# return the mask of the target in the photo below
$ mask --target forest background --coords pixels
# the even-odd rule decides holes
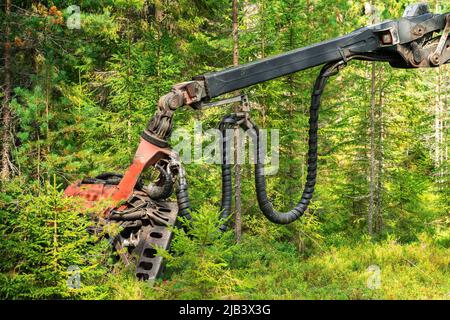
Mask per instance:
[[[242,165],[242,235],[237,242],[233,230],[220,237],[214,232],[220,204],[220,166],[202,163],[186,164],[195,221],[191,236],[177,231],[171,252],[162,252],[168,261],[166,276],[151,285],[135,280],[133,271],[113,261],[107,240],[92,239],[85,231],[90,222],[73,199],[64,198],[62,191],[70,182],[107,171],[123,172],[131,162],[141,131],[155,111],[158,99],[176,83],[188,80],[193,76],[233,65],[234,44],[231,0],[64,0],[58,1],[2,0],[0,9],[1,159],[0,227],[0,296],[4,299],[198,299],[450,299],[450,230],[448,160],[448,112],[450,88],[450,66],[437,69],[399,70],[382,63],[354,62],[328,83],[320,113],[318,183],[311,207],[304,217],[291,225],[277,226],[267,221],[258,210],[250,165]],[[400,18],[409,0],[378,0],[371,3],[377,10],[368,10],[365,0],[239,0],[238,9],[239,63],[244,63],[342,35],[378,20]],[[245,89],[252,104],[252,116],[260,127],[280,129],[280,167],[277,175],[268,178],[269,195],[278,209],[287,209],[298,201],[306,174],[307,129],[310,92],[318,67]],[[175,116],[175,127],[193,131],[195,121],[201,121],[204,128],[216,128],[222,116],[231,111],[231,107],[200,112],[187,108]],[[449,1],[428,1],[433,12],[450,12]],[[70,287],[67,282],[78,271],[80,286]]]

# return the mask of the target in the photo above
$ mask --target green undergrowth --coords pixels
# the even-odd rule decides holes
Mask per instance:
[[[450,260],[449,249],[435,244],[427,237],[421,242],[403,245],[391,240],[379,243],[362,242],[355,246],[332,247],[308,258],[299,255],[294,244],[272,241],[268,242],[260,238],[247,238],[239,245],[233,247],[234,254],[224,266],[214,282],[196,291],[194,286],[203,275],[191,277],[193,273],[200,272],[200,269],[171,272],[169,277],[158,281],[152,285],[136,281],[131,271],[125,271],[110,280],[110,299],[197,299],[201,298],[218,299],[373,299],[450,299]],[[379,280],[377,280],[377,270],[379,270]]]
[[[79,205],[74,199],[64,197],[54,184],[47,184],[45,188],[33,190],[34,185],[29,185],[30,193],[22,193],[19,184],[10,184],[0,199],[1,230],[0,296],[4,299],[450,299],[450,246],[448,231],[448,219],[442,218],[430,226],[430,231],[419,234],[416,241],[403,243],[392,235],[379,240],[371,240],[366,236],[350,237],[340,234],[330,237],[324,237],[321,223],[315,215],[307,215],[293,225],[277,226],[258,216],[245,218],[243,239],[239,244],[235,243],[233,231],[219,233],[217,213],[214,207],[207,205],[192,213],[194,219],[188,229],[174,229],[174,237],[170,251],[158,250],[168,263],[163,278],[152,283],[136,281],[132,267],[125,267],[114,260],[108,241],[91,236],[85,230],[92,222],[78,212]],[[77,271],[79,275],[78,285],[72,281]]]
[[[177,232],[172,253],[162,253],[168,258],[168,268],[164,278],[151,285],[136,282],[131,273],[121,274],[112,294],[112,298],[125,299],[315,299],[450,299],[450,250],[447,242],[443,242],[440,235],[421,234],[416,242],[402,244],[392,237],[375,242],[365,237],[335,246],[321,242],[311,243],[312,250],[304,250],[297,239],[286,238],[293,231],[274,226],[273,238],[253,235],[250,230],[239,244],[235,244],[229,232],[220,238],[214,231],[215,219],[206,211],[202,211],[198,223],[202,223],[204,228],[189,236],[181,231]]]

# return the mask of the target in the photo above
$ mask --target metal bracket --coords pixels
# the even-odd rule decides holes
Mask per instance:
[[[196,109],[201,110],[223,105],[228,104],[239,102],[240,102],[244,112],[244,107],[248,112],[249,110],[249,106],[248,99],[247,95],[240,95],[238,96],[237,96],[221,100],[210,102],[203,103],[205,102],[203,102],[196,106]]]
[[[221,100],[207,103],[202,103],[198,108],[198,109],[203,110],[209,108],[226,104],[229,104],[233,103],[240,102],[240,111],[233,113],[237,117],[241,120],[235,123],[240,126],[243,122],[247,126],[250,124],[249,119],[250,105],[249,100],[247,95],[243,94],[243,95],[236,96],[231,98]]]
[[[450,14],[446,16],[446,24],[438,44],[434,53],[431,54],[429,58],[431,64],[435,66],[439,66],[441,62],[440,59],[444,51],[446,43],[450,33]]]

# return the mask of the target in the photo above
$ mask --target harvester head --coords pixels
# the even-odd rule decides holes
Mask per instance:
[[[175,225],[177,219],[178,209],[176,202],[167,201],[172,189],[168,194],[155,196],[154,189],[159,187],[151,186],[154,188],[144,186],[140,178],[141,173],[150,166],[157,166],[164,170],[168,170],[168,158],[175,156],[169,149],[157,147],[142,138],[132,163],[124,175],[113,173],[105,173],[93,178],[87,178],[69,185],[64,192],[66,196],[82,198],[82,203],[98,225],[89,231],[105,235],[105,230],[119,230],[113,234],[106,232],[106,234],[126,266],[133,263],[136,267],[136,276],[143,280],[152,280],[161,275],[164,266],[162,257],[156,255],[156,248],[168,249],[172,236],[171,226]],[[172,184],[171,177],[166,175],[158,180],[157,184]],[[114,224],[119,228],[109,228]]]

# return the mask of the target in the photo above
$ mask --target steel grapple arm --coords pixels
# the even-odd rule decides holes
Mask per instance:
[[[431,14],[426,4],[412,6],[407,8],[403,17],[397,20],[384,22],[359,29],[347,35],[287,52],[282,54],[223,70],[194,77],[192,81],[175,85],[170,93],[162,97],[158,105],[158,112],[152,120],[143,136],[165,141],[171,132],[171,118],[174,110],[184,105],[190,105],[195,108],[199,108],[203,102],[227,93],[283,76],[317,66],[340,61],[344,63],[352,59],[363,60],[384,61],[396,68],[415,68],[436,67],[450,62],[450,39],[448,35],[450,31],[450,13],[442,14]]]

